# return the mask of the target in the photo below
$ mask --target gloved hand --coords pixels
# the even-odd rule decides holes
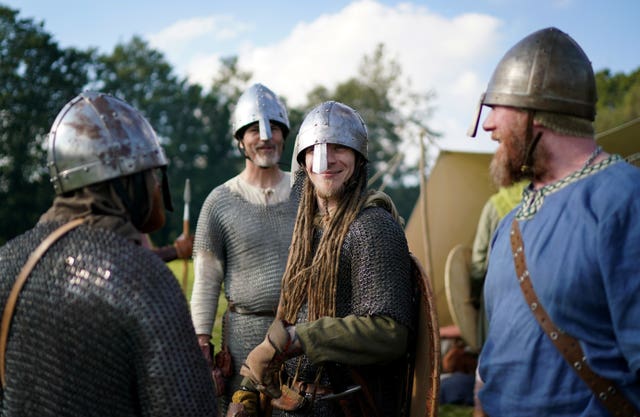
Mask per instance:
[[[197,337],[199,346],[201,350],[211,374],[214,384],[215,391],[214,393],[217,398],[225,394],[226,386],[221,370],[214,366],[213,357],[214,346],[210,342],[210,335],[202,334],[198,334]]]
[[[245,381],[249,382],[247,385],[253,385],[245,378],[240,389],[233,394],[232,399],[228,406],[226,417],[258,417],[259,401],[259,393],[254,388],[250,387],[244,386]]]
[[[211,336],[206,334],[197,334],[198,344],[207,363],[210,369],[213,368],[213,346],[210,342]]]
[[[253,349],[247,357],[240,370],[240,374],[248,378],[254,383],[257,390],[264,393],[273,398],[279,398],[281,394],[279,379],[278,374],[283,363],[288,358],[299,355],[302,351],[302,347],[298,338],[295,332],[295,326],[289,325],[280,319],[276,319],[269,328],[264,341]]]

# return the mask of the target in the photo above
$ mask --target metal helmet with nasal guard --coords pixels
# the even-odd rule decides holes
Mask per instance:
[[[260,140],[268,140],[272,138],[270,122],[276,122],[282,127],[284,139],[288,135],[290,127],[287,111],[284,105],[278,98],[273,91],[261,84],[257,83],[248,88],[239,98],[232,115],[232,128],[234,137],[238,140],[241,140],[245,129],[254,122],[259,122]]]
[[[570,36],[556,28],[550,27],[532,33],[513,46],[504,56],[498,64],[489,82],[486,92],[482,94],[474,119],[467,133],[473,138],[476,134],[483,105],[491,106],[496,105],[568,115],[593,121],[595,117],[595,106],[597,99],[595,79],[591,63],[582,49]]]
[[[296,141],[296,146],[294,150],[294,154],[298,163],[302,164],[305,152],[309,147],[314,146],[313,172],[319,173],[328,169],[326,144],[336,144],[349,147],[367,159],[368,135],[366,125],[357,111],[342,103],[334,101],[327,101],[317,106],[311,110],[302,122]]]
[[[167,160],[154,130],[141,113],[122,100],[103,93],[88,91],[80,94],[65,105],[56,118],[49,133],[48,148],[48,167],[56,194],[62,194],[89,185],[155,168],[167,166]]]

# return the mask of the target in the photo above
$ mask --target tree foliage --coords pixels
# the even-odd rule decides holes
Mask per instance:
[[[195,218],[210,189],[239,170],[241,159],[235,153],[228,126],[230,113],[229,107],[230,101],[215,88],[206,94],[201,86],[189,84],[186,79],[179,79],[173,73],[173,69],[161,53],[149,47],[145,40],[135,37],[130,42],[117,45],[110,55],[100,57],[95,82],[99,90],[118,96],[143,112],[160,137],[170,162],[169,169],[170,186],[176,213],[168,217],[164,229],[154,235],[154,240],[161,242],[172,241],[182,230],[182,208],[185,180],[189,177],[192,189],[191,215]],[[231,67],[223,73],[225,87],[232,85],[235,69],[229,60]]]
[[[595,124],[596,132],[602,132],[637,118],[640,117],[640,68],[627,75],[623,73],[612,74],[609,70],[603,70],[596,73],[596,81],[598,97],[597,108],[596,106],[597,114]]]
[[[99,90],[123,99],[141,111],[157,131],[169,159],[170,182],[174,205],[179,213],[169,216],[165,229],[152,236],[157,245],[172,241],[181,231],[182,196],[185,179],[190,178],[192,189],[191,217],[195,219],[209,191],[239,172],[244,165],[230,130],[229,120],[233,107],[252,75],[240,69],[236,57],[225,58],[209,92],[176,76],[163,55],[138,37],[117,45],[110,54],[99,54],[94,50],[61,49],[44,30],[42,24],[18,19],[18,12],[2,7],[0,49],[2,58],[0,70],[0,120],[2,128],[0,135],[0,192],[5,204],[2,208],[5,220],[0,231],[0,242],[16,235],[30,227],[49,205],[53,196],[45,170],[46,134],[57,114],[64,104],[84,89]],[[321,101],[332,99],[345,102],[358,109],[366,120],[371,136],[370,160],[382,170],[403,142],[401,128],[411,120],[397,111],[398,96],[409,97],[400,81],[400,68],[393,60],[387,61],[383,45],[379,45],[371,56],[364,56],[359,75],[337,86],[333,92],[319,86],[309,97],[309,105],[302,108],[288,108],[291,128],[281,166],[288,170],[294,139],[306,111]],[[398,194],[409,202],[397,204],[406,217],[418,192],[404,193],[389,189],[390,194]]]
[[[66,102],[78,92],[88,81],[88,74],[93,55],[92,51],[81,52],[75,49],[61,49],[48,33],[44,31],[43,26],[30,19],[20,19],[17,11],[0,5],[0,202],[0,243],[30,228],[54,197],[46,170],[46,135],[57,114]]]
[[[230,117],[235,103],[251,78],[251,74],[239,68],[237,57],[225,58],[209,90],[178,77],[163,55],[138,37],[117,45],[110,54],[100,54],[92,49],[60,48],[40,22],[20,18],[17,11],[0,5],[0,202],[0,243],[28,229],[51,204],[53,193],[46,168],[46,137],[54,119],[65,103],[87,88],[103,91],[124,99],[142,112],[156,129],[170,162],[169,173],[175,213],[169,216],[167,226],[153,237],[156,244],[167,244],[182,231],[182,198],[185,179],[190,178],[192,189],[191,218],[195,220],[208,192],[242,170],[244,161],[238,151],[230,130]],[[402,216],[409,217],[418,195],[418,185],[409,185],[407,179],[417,178],[416,162],[401,157],[418,149],[418,140],[422,135],[439,136],[428,127],[433,92],[414,92],[409,79],[404,78],[399,64],[387,54],[384,45],[380,44],[368,55],[364,55],[357,74],[332,88],[318,86],[308,94],[306,106],[288,108],[291,127],[282,162],[282,167],[288,171],[294,140],[306,112],[323,101],[338,100],[357,109],[367,124],[370,136],[369,157],[374,188],[383,188],[392,196]],[[613,74],[606,70],[596,74],[599,98],[596,131],[602,131],[640,116],[640,69],[630,74]],[[393,170],[398,157],[404,162]]]

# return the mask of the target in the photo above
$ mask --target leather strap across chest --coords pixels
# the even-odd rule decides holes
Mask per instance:
[[[586,357],[578,341],[573,337],[565,333],[554,324],[546,311],[539,301],[530,279],[530,274],[526,264],[523,241],[517,220],[514,219],[511,227],[510,238],[516,272],[519,283],[525,299],[534,316],[545,333],[567,362],[594,393],[597,397],[613,416],[635,417],[640,416],[640,413],[616,386],[613,382],[597,374],[591,369],[586,361]]]
[[[61,226],[45,238],[36,249],[32,252],[27,261],[21,270],[12,288],[4,308],[1,322],[0,335],[0,380],[3,390],[6,386],[5,369],[6,365],[5,358],[8,336],[15,307],[17,303],[19,294],[27,279],[30,273],[40,259],[49,248],[56,241],[69,231],[83,223],[84,219],[80,218],[69,222]]]

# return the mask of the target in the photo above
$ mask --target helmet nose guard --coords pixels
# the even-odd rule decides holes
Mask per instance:
[[[314,145],[314,161],[313,166],[314,172],[320,172],[327,167],[326,144],[336,144],[349,147],[367,159],[368,133],[365,123],[357,111],[346,105],[335,101],[327,101],[313,108],[302,122],[296,141],[295,153],[297,162],[301,164],[306,150]]]
[[[257,83],[248,88],[239,98],[232,116],[232,128],[235,139],[242,140],[241,136],[247,126],[255,122],[259,122],[260,140],[268,140],[272,138],[270,122],[277,122],[283,127],[284,138],[288,135],[290,127],[286,108],[283,103],[279,100],[273,91],[261,84]]]

